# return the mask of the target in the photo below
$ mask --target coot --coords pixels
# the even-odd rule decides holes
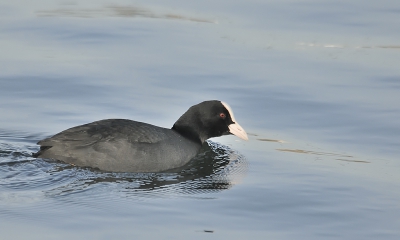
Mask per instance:
[[[97,168],[104,171],[121,172],[159,172],[183,166],[196,156],[202,145],[207,139],[228,134],[233,134],[244,140],[248,140],[247,134],[236,121],[230,106],[221,101],[213,100],[202,102],[189,108],[175,123],[171,129],[164,128],[140,122],[123,119],[112,119],[102,120],[74,127],[61,132],[51,137],[38,142],[40,150],[32,156],[46,158],[60,160],[77,166]]]

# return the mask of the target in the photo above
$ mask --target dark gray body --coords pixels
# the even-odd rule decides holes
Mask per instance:
[[[38,157],[56,159],[79,166],[85,167],[94,167],[105,171],[120,172],[158,172],[180,167],[186,164],[197,154],[200,149],[202,144],[199,142],[191,140],[181,135],[174,130],[159,127],[145,123],[121,119],[107,119],[71,128],[38,142],[42,149],[35,155]]]

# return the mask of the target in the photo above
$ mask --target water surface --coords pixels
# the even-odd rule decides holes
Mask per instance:
[[[238,1],[234,2],[140,1],[49,1],[0,3],[0,230],[4,239],[105,239],[116,238],[207,239],[398,239],[400,235],[400,173],[400,91],[400,17],[400,5],[395,1],[355,1]],[[180,172],[157,174],[117,174],[70,166],[59,162],[32,158],[31,153],[38,150],[37,141],[70,127],[105,118],[128,118],[169,128],[189,106],[208,99],[220,99],[230,104],[238,120],[248,133],[250,140],[245,142],[231,136],[212,139],[189,168]]]

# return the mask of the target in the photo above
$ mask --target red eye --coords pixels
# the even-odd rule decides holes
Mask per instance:
[[[220,113],[220,116],[219,114],[220,118],[225,119],[226,117],[227,116],[223,113]]]

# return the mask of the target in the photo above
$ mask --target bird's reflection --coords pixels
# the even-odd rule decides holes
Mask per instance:
[[[247,161],[242,155],[226,146],[208,140],[204,145],[199,154],[187,164],[185,166],[160,173],[114,173],[97,171],[92,169],[79,168],[64,164],[59,164],[49,172],[56,174],[68,175],[71,179],[62,185],[50,190],[46,193],[53,195],[61,195],[82,192],[83,190],[96,188],[99,186],[110,185],[127,194],[139,194],[155,196],[158,194],[166,194],[170,193],[177,194],[188,194],[214,192],[228,189],[241,180],[247,172]]]

